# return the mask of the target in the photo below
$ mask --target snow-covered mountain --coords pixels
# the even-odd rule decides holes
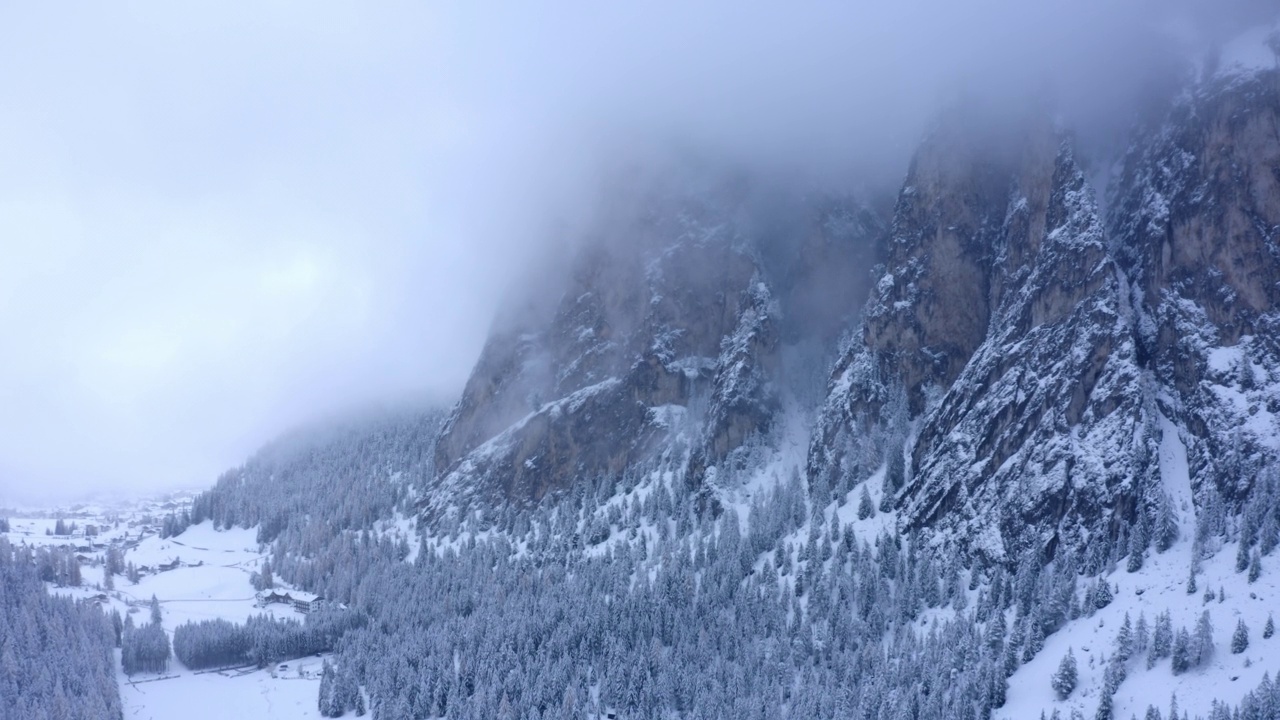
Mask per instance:
[[[320,697],[326,713],[368,705],[376,718],[787,717],[985,718],[1063,717],[1280,718],[1273,611],[1280,582],[1270,565],[1280,541],[1280,70],[1255,51],[1267,34],[1252,31],[1143,112],[1119,150],[1093,145],[1043,102],[999,117],[963,104],[942,115],[916,150],[902,183],[887,193],[810,194],[742,172],[677,172],[615,187],[563,273],[534,284],[500,316],[457,404],[447,413],[421,410],[277,443],[226,476],[169,527],[254,525],[277,577],[347,605],[352,624],[333,645],[343,692]]]
[[[1081,170],[1071,136],[1039,122],[993,149],[944,126],[917,153],[896,209],[886,270],[873,289],[860,342],[841,360],[811,448],[809,469],[814,478],[849,473],[868,477],[887,456],[905,452],[904,471],[889,474],[905,519],[997,560],[1031,548],[1051,557],[1058,544],[1115,543],[1139,531],[1148,539],[1172,497],[1219,495],[1239,507],[1263,467],[1275,461],[1280,357],[1276,353],[1276,313],[1280,290],[1280,137],[1275,131],[1280,101],[1274,73],[1231,73],[1186,88],[1163,117],[1138,128],[1109,188],[1092,189]],[[1153,459],[1165,433],[1176,433],[1189,450],[1190,477],[1170,477]],[[1110,198],[1105,218],[1096,197],[1105,190]],[[903,404],[908,423],[892,415]]]
[[[640,472],[661,463],[677,467],[690,487],[708,486],[708,500],[721,475],[749,462],[753,446],[770,442],[783,405],[820,367],[851,317],[885,219],[870,202],[841,198],[795,199],[728,182],[692,191],[660,184],[643,192],[635,210],[610,215],[573,261],[567,283],[542,290],[552,299],[529,303],[553,309],[500,320],[441,436],[435,458],[442,485],[427,501],[447,506],[473,494],[522,504],[594,477]]]
[[[1275,322],[1280,276],[1277,91],[1273,72],[1232,67],[1196,82],[1135,128],[1131,145],[1113,161],[1107,188],[1092,185],[1080,158],[1098,155],[1038,108],[994,126],[961,110],[943,118],[917,151],[889,219],[865,202],[811,204],[788,223],[760,223],[761,194],[724,189],[650,192],[633,215],[611,217],[579,255],[567,286],[551,288],[554,311],[498,326],[443,432],[436,457],[442,505],[474,491],[524,503],[598,475],[616,476],[673,461],[688,484],[714,491],[759,444],[768,445],[797,368],[781,361],[784,342],[821,347],[844,330],[855,337],[842,348],[814,424],[805,475],[818,492],[842,494],[886,467],[887,490],[908,528],[921,528],[989,561],[1006,561],[1031,548],[1050,559],[1059,545],[1102,547],[1164,532],[1209,489],[1237,507],[1277,450],[1280,369]],[[1189,452],[1189,477],[1167,477],[1153,460],[1167,432],[1177,433]],[[817,314],[845,325],[834,329],[804,322]]]

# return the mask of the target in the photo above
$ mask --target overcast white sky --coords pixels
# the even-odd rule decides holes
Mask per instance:
[[[989,88],[1020,87],[1044,67],[1058,68],[1061,85],[1123,94],[1125,68],[1137,65],[1133,29],[1154,4],[1110,1],[926,0],[820,3],[621,3],[219,2],[5,3],[0,17],[0,504],[108,488],[143,489],[204,485],[284,428],[355,405],[407,397],[451,399],[464,383],[504,287],[541,252],[552,220],[578,212],[600,162],[648,143],[676,142],[739,159],[803,165],[828,178],[899,168],[937,101],[972,83]]]

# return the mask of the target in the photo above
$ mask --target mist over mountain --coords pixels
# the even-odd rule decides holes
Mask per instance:
[[[200,493],[144,503],[128,517],[95,505],[0,523],[0,570],[16,579],[0,622],[0,705],[34,716],[165,715],[177,699],[215,695],[284,717],[467,718],[1115,718],[1236,720],[1280,718],[1274,621],[1280,512],[1280,12],[1270,3],[1020,3],[811,5],[789,12],[722,6],[515,11],[501,24],[471,10],[434,8],[415,18],[433,29],[432,179],[412,201],[351,202],[360,215],[422,205],[433,239],[403,244],[420,225],[391,223],[387,246],[341,239],[329,247],[397,279],[391,292],[355,293],[374,324],[290,337],[300,354],[360,346],[301,366],[287,413],[212,402],[211,413],[254,414],[256,427],[298,426],[236,462]],[[119,663],[119,696],[80,707],[57,666],[100,688]],[[32,628],[91,649],[73,669]],[[342,295],[328,296],[308,322],[325,326]],[[21,467],[39,455],[5,452],[0,463]],[[41,435],[23,425],[9,445]],[[396,64],[415,43],[385,50]],[[124,343],[129,358],[156,346]]]
[[[896,193],[919,138],[947,105],[984,103],[995,118],[1043,99],[1078,132],[1119,145],[1135,111],[1173,81],[1155,81],[1255,21],[1267,3],[1051,2],[813,3],[791,8],[665,2],[647,9],[552,7],[509,10],[498,18],[466,6],[340,4],[306,11],[284,2],[248,15],[232,5],[185,10],[143,3],[132,17],[92,7],[64,21],[32,8],[5,9],[4,60],[25,72],[5,74],[0,156],[5,157],[3,231],[11,259],[0,271],[0,321],[16,351],[0,358],[5,412],[0,417],[0,492],[27,495],[46,486],[74,494],[106,486],[160,488],[204,482],[274,435],[318,416],[412,392],[446,402],[458,395],[511,285],[536,284],[542,268],[563,267],[621,166],[655,174],[674,155],[686,166],[733,168],[798,194]],[[83,452],[61,452],[66,437],[75,437]]]

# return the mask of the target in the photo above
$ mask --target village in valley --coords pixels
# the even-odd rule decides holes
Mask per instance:
[[[256,616],[301,621],[325,604],[325,599],[278,582],[271,574],[269,558],[252,529],[218,529],[209,521],[187,527],[181,520],[189,509],[193,494],[179,493],[128,503],[83,504],[50,510],[0,509],[0,533],[15,549],[27,546],[53,564],[46,579],[51,592],[95,603],[109,614],[115,611],[134,625],[146,624],[153,607],[159,607],[160,624],[171,641],[176,628],[186,623],[220,620],[241,624]],[[315,700],[327,653],[309,653],[301,657],[272,658],[273,662],[191,670],[174,656],[160,672],[123,672],[120,649],[115,650],[124,713],[127,718],[223,718],[234,712],[247,717],[307,718],[320,717]]]

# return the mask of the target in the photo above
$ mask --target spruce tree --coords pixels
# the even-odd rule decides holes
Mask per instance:
[[[862,491],[860,497],[857,513],[858,519],[863,520],[873,517],[875,515],[876,509],[871,497],[866,483],[863,483]]]
[[[1140,612],[1139,618],[1135,626],[1133,640],[1133,650],[1135,654],[1145,653],[1150,646],[1150,630],[1145,616],[1145,612]]]
[[[1133,632],[1129,614],[1126,612],[1122,625],[1116,636],[1114,655],[1119,658],[1121,662],[1127,661],[1133,655]]]
[[[1149,655],[1148,668],[1152,667],[1157,659],[1170,656],[1174,639],[1171,617],[1167,610],[1157,615],[1152,636],[1151,650]]]
[[[1197,622],[1195,633],[1192,639],[1192,653],[1191,662],[1193,666],[1199,666],[1205,663],[1211,655],[1213,650],[1212,627],[1209,611],[1205,609]]]
[[[1232,654],[1239,654],[1244,652],[1247,648],[1249,643],[1247,627],[1242,619],[1239,619],[1232,637],[1231,650]]]
[[[1099,700],[1099,704],[1095,716],[1095,720],[1112,720],[1113,716],[1113,701],[1111,693],[1103,692]]]
[[[1180,628],[1174,637],[1171,653],[1173,675],[1179,675],[1190,669],[1192,663],[1190,635],[1185,628]]]
[[[1051,685],[1060,700],[1064,700],[1069,697],[1077,685],[1078,679],[1078,671],[1077,662],[1074,656],[1073,649],[1069,648],[1067,654],[1062,658],[1057,671],[1051,676]]]
[[[1274,633],[1274,624],[1272,615],[1269,613],[1268,617],[1263,629],[1262,636],[1265,639],[1269,639]]]
[[[1139,511],[1139,520],[1135,527],[1129,543],[1129,551],[1126,570],[1130,573],[1140,570],[1143,564],[1145,551],[1149,544],[1149,530],[1145,512]]]
[[[1178,518],[1174,511],[1174,501],[1169,497],[1169,493],[1162,492],[1156,508],[1156,525],[1155,532],[1156,552],[1166,552],[1178,539]]]
[[[1114,596],[1111,588],[1108,582],[1103,578],[1097,585],[1093,594],[1092,602],[1094,609],[1102,609],[1109,605],[1113,600]]]

